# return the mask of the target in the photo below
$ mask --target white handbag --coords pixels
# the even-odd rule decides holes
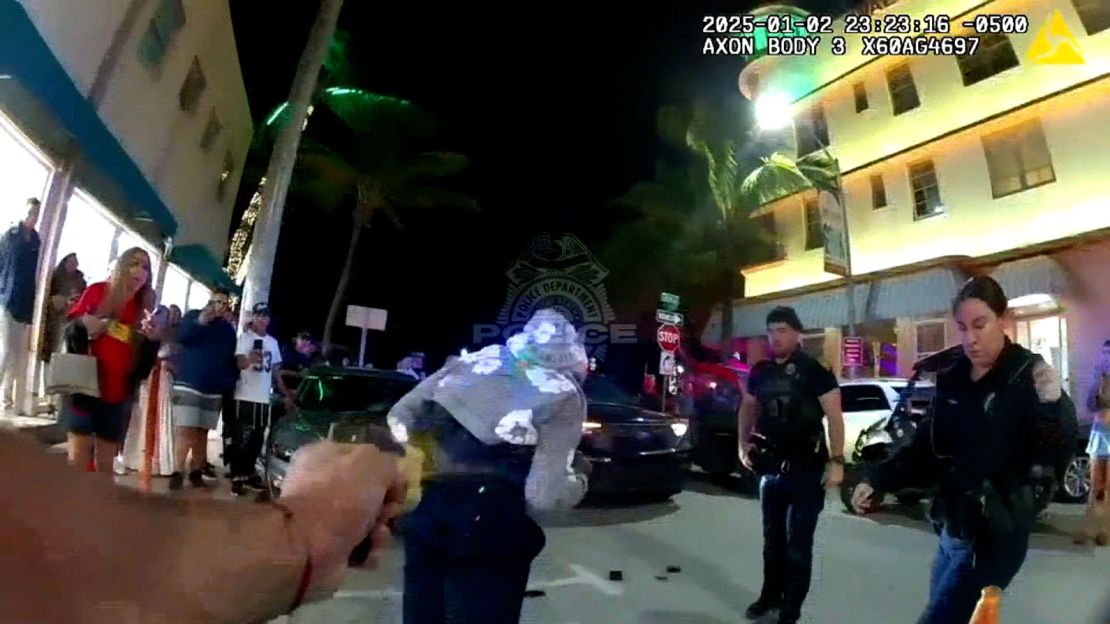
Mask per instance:
[[[97,361],[95,357],[88,355],[62,352],[52,354],[47,373],[46,394],[79,394],[99,398],[100,394]]]

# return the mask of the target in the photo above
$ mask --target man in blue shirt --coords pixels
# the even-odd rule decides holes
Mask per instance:
[[[36,227],[40,212],[40,201],[34,197],[26,201],[28,210],[23,221],[12,226],[0,239],[0,304],[4,308],[0,313],[0,379],[3,407],[7,410],[14,408],[17,414],[25,415],[29,407],[26,403],[27,364],[30,347],[29,339],[35,301],[37,272],[41,242]]]

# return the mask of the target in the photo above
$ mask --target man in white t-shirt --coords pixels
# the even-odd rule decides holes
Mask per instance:
[[[294,394],[285,385],[280,375],[281,353],[278,341],[267,333],[270,321],[270,309],[267,303],[258,303],[253,307],[251,321],[238,338],[236,353],[240,374],[235,393],[235,410],[229,419],[225,414],[224,437],[231,455],[230,462],[233,495],[243,495],[245,487],[262,490],[266,488],[254,467],[261,452],[271,418],[271,393],[274,386],[284,395],[287,406],[291,405]]]

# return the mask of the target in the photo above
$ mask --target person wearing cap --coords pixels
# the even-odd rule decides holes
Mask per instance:
[[[586,413],[586,400],[580,385],[587,375],[588,361],[576,329],[555,310],[541,310],[504,345],[493,345],[448,363],[398,402],[386,418],[395,439],[420,449],[426,455],[421,501],[402,526],[406,553],[403,612],[405,624],[421,624],[452,621],[488,624],[516,624],[519,620],[531,563],[545,545],[544,533],[528,514],[529,509],[571,508],[584,497],[587,487],[586,470],[575,461]]]
[[[747,387],[744,391],[739,416],[739,457],[744,466],[761,476],[760,487],[764,539],[763,556],[764,578],[760,598],[748,608],[745,615],[754,621],[777,609],[779,624],[797,623],[811,580],[813,540],[818,518],[824,506],[826,488],[838,488],[844,477],[844,426],[837,378],[801,348],[802,323],[793,308],[777,307],[768,314],[766,321],[772,359],[759,362],[751,371]],[[828,424],[828,445],[824,423],[826,417]]]
[[[280,347],[276,339],[268,333],[271,314],[268,304],[259,302],[253,307],[251,320],[238,339],[236,353],[240,373],[235,394],[235,408],[229,419],[225,414],[224,433],[226,447],[230,453],[231,491],[236,496],[242,495],[247,487],[264,491],[265,486],[254,467],[262,450],[266,430],[270,423],[272,390],[275,386],[285,398],[287,405],[291,404],[294,394],[286,386],[280,374],[282,360]]]

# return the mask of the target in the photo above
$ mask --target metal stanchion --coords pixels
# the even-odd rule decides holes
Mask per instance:
[[[157,440],[156,436],[160,390],[160,381],[163,362],[158,358],[148,380],[148,398],[145,413],[143,459],[140,474],[140,489],[145,492],[150,492],[152,488],[152,479],[153,457],[156,450]]]

